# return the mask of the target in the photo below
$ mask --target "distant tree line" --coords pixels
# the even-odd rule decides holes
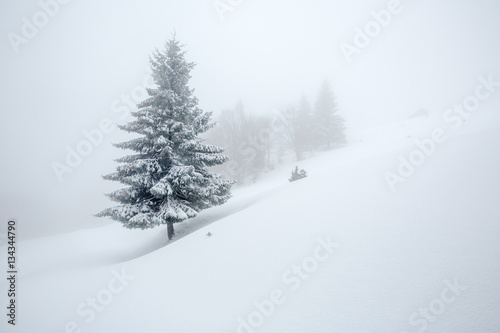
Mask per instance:
[[[212,121],[212,114],[199,108],[198,101],[189,83],[195,63],[186,60],[184,47],[174,36],[166,42],[164,49],[155,51],[149,58],[155,86],[147,89],[148,97],[137,105],[138,109],[131,113],[133,119],[118,128],[134,135],[129,141],[113,144],[118,148],[132,151],[115,161],[119,163],[114,172],[104,175],[104,179],[121,183],[125,186],[106,195],[118,204],[96,213],[97,217],[107,217],[122,223],[124,227],[144,229],[165,225],[168,239],[172,239],[175,234],[174,225],[195,216],[202,210],[225,203],[231,196],[231,187],[235,180],[242,182],[256,179],[262,171],[270,170],[284,159],[289,151],[293,152],[295,159],[299,160],[307,157],[307,153],[318,149],[333,148],[345,143],[345,122],[338,114],[338,108],[331,88],[326,81],[320,90],[313,108],[304,95],[297,104],[282,109],[278,114],[261,116],[246,114],[241,102],[231,109],[222,112],[215,127]],[[290,179],[294,181],[308,175],[297,168]],[[225,173],[226,178],[214,171]],[[215,144],[205,144],[205,139]]]
[[[207,133],[207,140],[212,143],[225,148],[224,154],[230,157],[230,161],[215,168],[219,172],[241,183],[248,181],[254,181],[262,172],[273,169],[277,165],[281,163],[291,154],[296,161],[307,158],[312,152],[337,148],[346,143],[345,120],[338,114],[339,110],[331,87],[328,81],[324,81],[312,107],[306,96],[302,95],[299,101],[280,109],[276,114],[260,115],[250,114],[245,111],[241,100],[233,108],[223,110],[217,119],[217,125]]]

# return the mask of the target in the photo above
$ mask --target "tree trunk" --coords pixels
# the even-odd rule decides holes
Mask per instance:
[[[175,235],[173,223],[169,223],[167,226],[167,231],[168,239],[171,240]]]

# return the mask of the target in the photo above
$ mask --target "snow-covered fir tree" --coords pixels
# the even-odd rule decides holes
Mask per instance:
[[[211,113],[202,111],[198,106],[198,100],[193,94],[194,90],[188,87],[191,71],[196,64],[186,61],[184,48],[174,36],[167,42],[163,51],[156,50],[150,58],[152,73],[157,88],[147,90],[149,97],[138,105],[138,110],[132,113],[134,120],[118,127],[123,130],[139,134],[138,138],[114,145],[119,148],[133,150],[135,154],[118,159],[122,165],[118,166],[115,172],[102,177],[107,180],[117,181],[128,186],[107,195],[113,200],[121,204],[101,211],[97,216],[111,218],[122,223],[127,228],[137,228],[144,229],[166,224],[169,240],[174,236],[174,224],[196,216],[201,210],[225,203],[230,197],[231,186],[234,182],[208,171],[208,167],[222,164],[228,160],[220,147],[204,144],[199,135],[212,128]]]
[[[346,131],[345,121],[338,113],[338,108],[335,101],[335,97],[329,82],[325,80],[322,85],[315,103],[314,116],[317,130],[316,134],[317,144],[319,147],[324,145],[329,149],[333,143],[333,145],[340,145],[346,142],[345,129]]]
[[[311,108],[309,101],[305,94],[303,93],[300,100],[298,104],[297,115],[297,125],[298,137],[302,147],[303,151],[312,151],[314,147],[315,125]]]
[[[282,109],[280,114],[279,123],[281,130],[279,134],[280,138],[287,148],[291,149],[295,153],[295,157],[297,161],[304,159],[306,151],[312,151],[312,147],[314,131],[309,103],[304,94],[297,105],[290,105]]]

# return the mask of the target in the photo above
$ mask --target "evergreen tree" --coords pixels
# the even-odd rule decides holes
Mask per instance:
[[[304,93],[297,105],[291,105],[281,110],[280,117],[280,123],[281,127],[280,136],[285,145],[295,153],[296,159],[298,161],[302,160],[306,151],[311,151],[314,135],[313,121],[312,120],[310,105]]]
[[[304,93],[302,95],[298,105],[297,120],[296,118],[297,123],[298,139],[302,147],[303,151],[312,151],[314,147],[314,142],[315,132],[313,115],[309,101]]]
[[[281,139],[285,145],[285,147],[291,149],[295,154],[296,160],[298,161],[302,159],[305,149],[303,143],[301,139],[301,127],[299,124],[299,116],[298,109],[295,105],[290,105],[281,110],[280,114],[279,123],[281,129],[279,133]]]
[[[208,172],[208,167],[221,164],[229,159],[222,154],[223,148],[204,144],[199,135],[212,128],[211,113],[202,111],[198,106],[198,101],[188,83],[191,71],[195,64],[186,61],[184,48],[174,36],[166,44],[163,52],[156,50],[150,58],[152,73],[157,88],[147,90],[149,97],[138,105],[138,111],[131,113],[135,119],[119,128],[128,132],[138,133],[141,137],[114,145],[119,148],[132,150],[136,154],[117,159],[122,165],[118,166],[115,172],[102,177],[107,180],[118,181],[128,186],[107,195],[113,200],[121,204],[104,210],[96,215],[111,218],[122,223],[127,228],[137,228],[144,229],[166,224],[169,240],[174,236],[174,224],[196,216],[198,212],[209,207],[225,203],[230,198],[230,188],[234,181],[224,179],[219,175]]]
[[[238,181],[238,183],[243,182],[248,172],[249,164],[248,158],[244,153],[246,143],[248,134],[248,128],[247,124],[248,118],[244,110],[244,104],[239,100],[234,108],[223,110],[217,121],[217,128],[210,133],[217,144],[221,144],[226,148],[225,153],[230,157],[231,161],[220,168],[223,173]]]
[[[325,79],[320,90],[315,104],[314,115],[317,131],[317,141],[318,145],[326,145],[327,148],[330,148],[332,144],[338,145],[346,143],[345,130],[346,130],[345,121],[342,117],[338,115],[338,109],[333,92],[329,83]]]
[[[225,154],[229,156],[231,161],[214,169],[236,180],[240,185],[250,179],[254,181],[266,168],[270,170],[271,164],[271,157],[274,137],[271,129],[272,125],[272,117],[261,115],[246,114],[243,104],[240,100],[234,108],[223,110],[217,120],[217,126],[207,133],[207,137],[214,143],[225,147]]]

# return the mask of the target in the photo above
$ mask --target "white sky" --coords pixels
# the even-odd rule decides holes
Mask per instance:
[[[113,171],[115,163],[111,160],[124,154],[111,146],[111,142],[118,142],[129,138],[117,130],[105,135],[103,142],[61,183],[57,179],[50,164],[55,161],[64,162],[66,145],[73,148],[84,139],[81,130],[95,128],[103,118],[118,120],[117,114],[112,112],[111,105],[142,82],[148,66],[148,56],[155,47],[161,47],[175,29],[178,37],[187,47],[187,58],[198,63],[191,82],[204,110],[218,112],[242,99],[247,112],[268,113],[286,104],[297,102],[303,92],[313,101],[323,79],[327,78],[333,86],[342,115],[351,129],[362,128],[385,122],[400,121],[421,107],[437,113],[459,101],[474,88],[478,76],[492,74],[500,79],[500,1],[430,1],[402,0],[403,10],[348,64],[338,46],[342,42],[353,43],[354,29],[371,21],[370,12],[386,8],[389,1],[364,0],[352,2],[327,0],[305,1],[284,1],[244,0],[221,21],[213,7],[213,0],[165,1],[118,1],[74,0],[60,7],[57,14],[15,53],[7,36],[12,32],[20,35],[24,16],[29,20],[42,9],[37,1],[27,0],[21,2],[4,0],[0,4],[0,77],[1,97],[0,148],[2,159],[0,170],[0,218],[16,217],[26,225],[26,234],[97,222],[90,215],[111,204],[102,194],[121,185],[103,181],[99,176]]]

